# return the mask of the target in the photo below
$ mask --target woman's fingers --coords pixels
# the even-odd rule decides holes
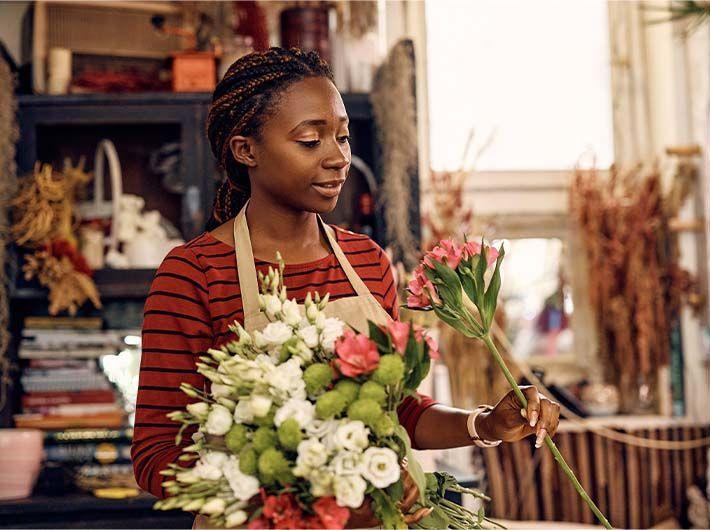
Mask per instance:
[[[536,447],[540,447],[544,441],[545,435],[548,434],[552,437],[556,432],[559,425],[559,420],[560,408],[559,404],[546,398],[545,398],[541,400],[541,417],[537,428]]]
[[[405,522],[409,525],[419,522],[422,519],[427,516],[433,511],[433,507],[424,507],[419,509],[412,514],[405,515],[404,518]]]
[[[528,403],[525,409],[525,416],[531,428],[536,427],[539,420],[541,411],[540,396],[537,390],[534,386],[529,386],[525,387],[520,387]]]

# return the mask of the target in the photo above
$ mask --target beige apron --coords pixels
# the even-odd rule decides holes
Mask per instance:
[[[330,301],[325,310],[326,316],[339,318],[361,333],[368,333],[368,320],[382,325],[391,320],[390,316],[373,296],[353,268],[335,239],[333,229],[322,221],[318,215],[318,224],[321,231],[326,235],[328,242],[340,265],[346,275],[356,294],[352,296]],[[262,329],[270,322],[259,307],[259,293],[257,275],[246,216],[247,203],[236,217],[234,223],[234,236],[238,278],[242,300],[244,316],[244,327],[249,332]],[[212,528],[207,517],[197,514],[192,529],[208,529]]]

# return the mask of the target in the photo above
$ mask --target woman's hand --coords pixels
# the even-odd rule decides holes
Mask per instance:
[[[404,519],[407,524],[411,525],[416,523],[431,513],[432,508],[421,508],[411,514],[407,513],[417,501],[419,497],[419,490],[411,476],[407,470],[406,458],[402,465],[402,469],[404,492],[402,500],[398,502],[398,506],[404,515]],[[366,528],[380,526],[381,523],[374,514],[370,497],[368,495],[365,499],[361,507],[349,510],[351,514],[345,528]]]
[[[559,424],[560,405],[538,393],[537,389],[533,386],[522,386],[521,389],[528,402],[527,408],[523,410],[515,394],[512,390],[505,395],[490,412],[480,414],[476,419],[476,431],[483,440],[502,440],[506,442],[515,442],[532,434],[536,434],[535,446],[540,447],[544,441],[545,435],[554,436]]]

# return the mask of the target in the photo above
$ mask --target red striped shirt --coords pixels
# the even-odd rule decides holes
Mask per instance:
[[[205,232],[193,240],[172,250],[158,269],[145,305],[142,335],[142,353],[132,455],[135,475],[139,486],[157,496],[163,497],[161,470],[177,459],[183,449],[174,444],[179,424],[166,418],[168,412],[183,408],[193,400],[178,388],[183,381],[202,389],[206,379],[196,371],[196,360],[210,348],[218,347],[236,337],[227,327],[235,320],[244,323],[234,248]],[[334,227],[337,240],[348,260],[376,299],[394,319],[398,317],[397,296],[390,261],[382,249],[368,237]],[[322,259],[304,264],[285,265],[284,280],[290,297],[302,303],[308,292],[330,293],[331,300],[356,294],[333,253]],[[427,396],[421,396],[421,402],[410,396],[398,408],[399,419],[413,441],[415,426],[422,412],[436,402]],[[255,260],[257,271],[267,272],[269,263]],[[183,440],[184,446],[191,443],[188,432]]]

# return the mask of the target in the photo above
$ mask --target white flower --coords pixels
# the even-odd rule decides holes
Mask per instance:
[[[198,402],[194,403],[188,404],[186,408],[189,413],[199,419],[203,419],[206,418],[209,412],[209,404],[205,402]]]
[[[275,321],[277,322],[272,322],[267,325],[262,332],[263,338],[269,346],[280,346],[293,336],[293,332],[292,328],[282,321]]]
[[[296,346],[296,351],[293,355],[304,362],[310,362],[313,357],[313,352],[303,341],[299,341]]]
[[[328,457],[328,453],[324,445],[314,438],[310,438],[300,442],[297,448],[297,465],[302,468],[318,468],[326,463]]]
[[[248,514],[243,510],[238,510],[226,516],[225,526],[228,528],[233,528],[238,527],[244,523],[248,517]]]
[[[226,503],[224,499],[215,497],[210,500],[204,504],[200,510],[200,513],[211,515],[218,515],[223,513],[226,507]]]
[[[300,366],[300,359],[292,358],[287,361],[275,367],[271,372],[266,375],[266,381],[270,386],[269,390],[272,395],[279,399],[286,399],[289,397],[305,397],[305,383],[303,379],[303,372]]]
[[[239,400],[236,406],[233,415],[234,421],[241,424],[246,423],[250,423],[253,421],[254,417],[253,411],[251,403],[251,399],[244,397]]]
[[[319,343],[319,332],[315,325],[309,325],[303,328],[298,331],[298,335],[305,343],[309,348],[316,348]]]
[[[274,319],[282,310],[282,305],[280,299],[274,295],[267,294],[265,295],[261,295],[261,301],[263,305],[265,313],[270,319]]]
[[[328,434],[335,431],[340,423],[339,420],[329,419],[325,420],[315,419],[307,425],[305,427],[306,434],[311,437],[322,439]]]
[[[218,451],[209,451],[202,455],[200,460],[196,464],[194,468],[195,474],[201,478],[207,480],[219,480],[222,476],[222,469],[228,458],[226,454]]]
[[[317,320],[318,316],[322,314],[318,309],[318,308],[316,304],[312,303],[313,304],[307,305],[306,314],[306,318],[307,318],[309,322],[314,322]]]
[[[223,435],[228,432],[233,422],[232,418],[232,414],[228,408],[218,404],[213,404],[207,418],[206,424],[205,426],[208,433],[214,435]]]
[[[334,475],[328,468],[324,467],[312,469],[308,477],[311,484],[311,494],[317,497],[330,496],[333,494],[332,486]]]
[[[313,322],[319,331],[323,330],[325,326],[326,318],[325,314],[321,312],[318,312]]]
[[[364,496],[367,485],[364,479],[358,475],[345,475],[343,476],[335,476],[333,480],[333,487],[337,504],[342,507],[357,508],[361,506],[364,500]]]
[[[263,349],[267,347],[268,343],[264,337],[261,331],[255,330],[253,333],[254,344],[257,349]]]
[[[294,300],[287,300],[283,302],[282,309],[282,313],[283,321],[287,323],[289,326],[296,327],[299,323],[301,319],[301,313],[299,307],[297,303],[294,298]]]
[[[362,475],[374,486],[381,489],[385,488],[399,479],[400,475],[400,469],[396,453],[392,449],[375,447],[370,447],[363,453],[363,462]]]
[[[283,404],[276,412],[274,418],[274,423],[278,428],[285,421],[291,418],[295,419],[302,429],[311,423],[315,418],[315,405],[304,399],[292,398]]]
[[[339,449],[360,452],[366,448],[369,444],[368,436],[370,432],[362,421],[357,420],[355,421],[348,421],[339,426],[336,430],[333,436],[333,444]]]
[[[232,454],[222,470],[236,499],[243,501],[248,500],[259,492],[259,482],[257,478],[253,476],[245,474],[239,469],[239,459]]]
[[[336,340],[342,336],[344,332],[344,323],[342,320],[335,318],[326,318],[321,333],[320,340],[321,344],[324,349],[329,352],[333,351]]]
[[[211,388],[211,393],[214,398],[220,397],[229,397],[232,393],[232,389],[230,386],[217,383],[212,383]]]
[[[268,414],[272,404],[272,399],[266,396],[256,394],[251,396],[250,402],[251,412],[254,417],[262,417]]]
[[[362,455],[360,452],[348,451],[341,451],[334,456],[330,461],[329,466],[332,470],[334,474],[339,476],[346,475],[361,475],[362,459]]]

